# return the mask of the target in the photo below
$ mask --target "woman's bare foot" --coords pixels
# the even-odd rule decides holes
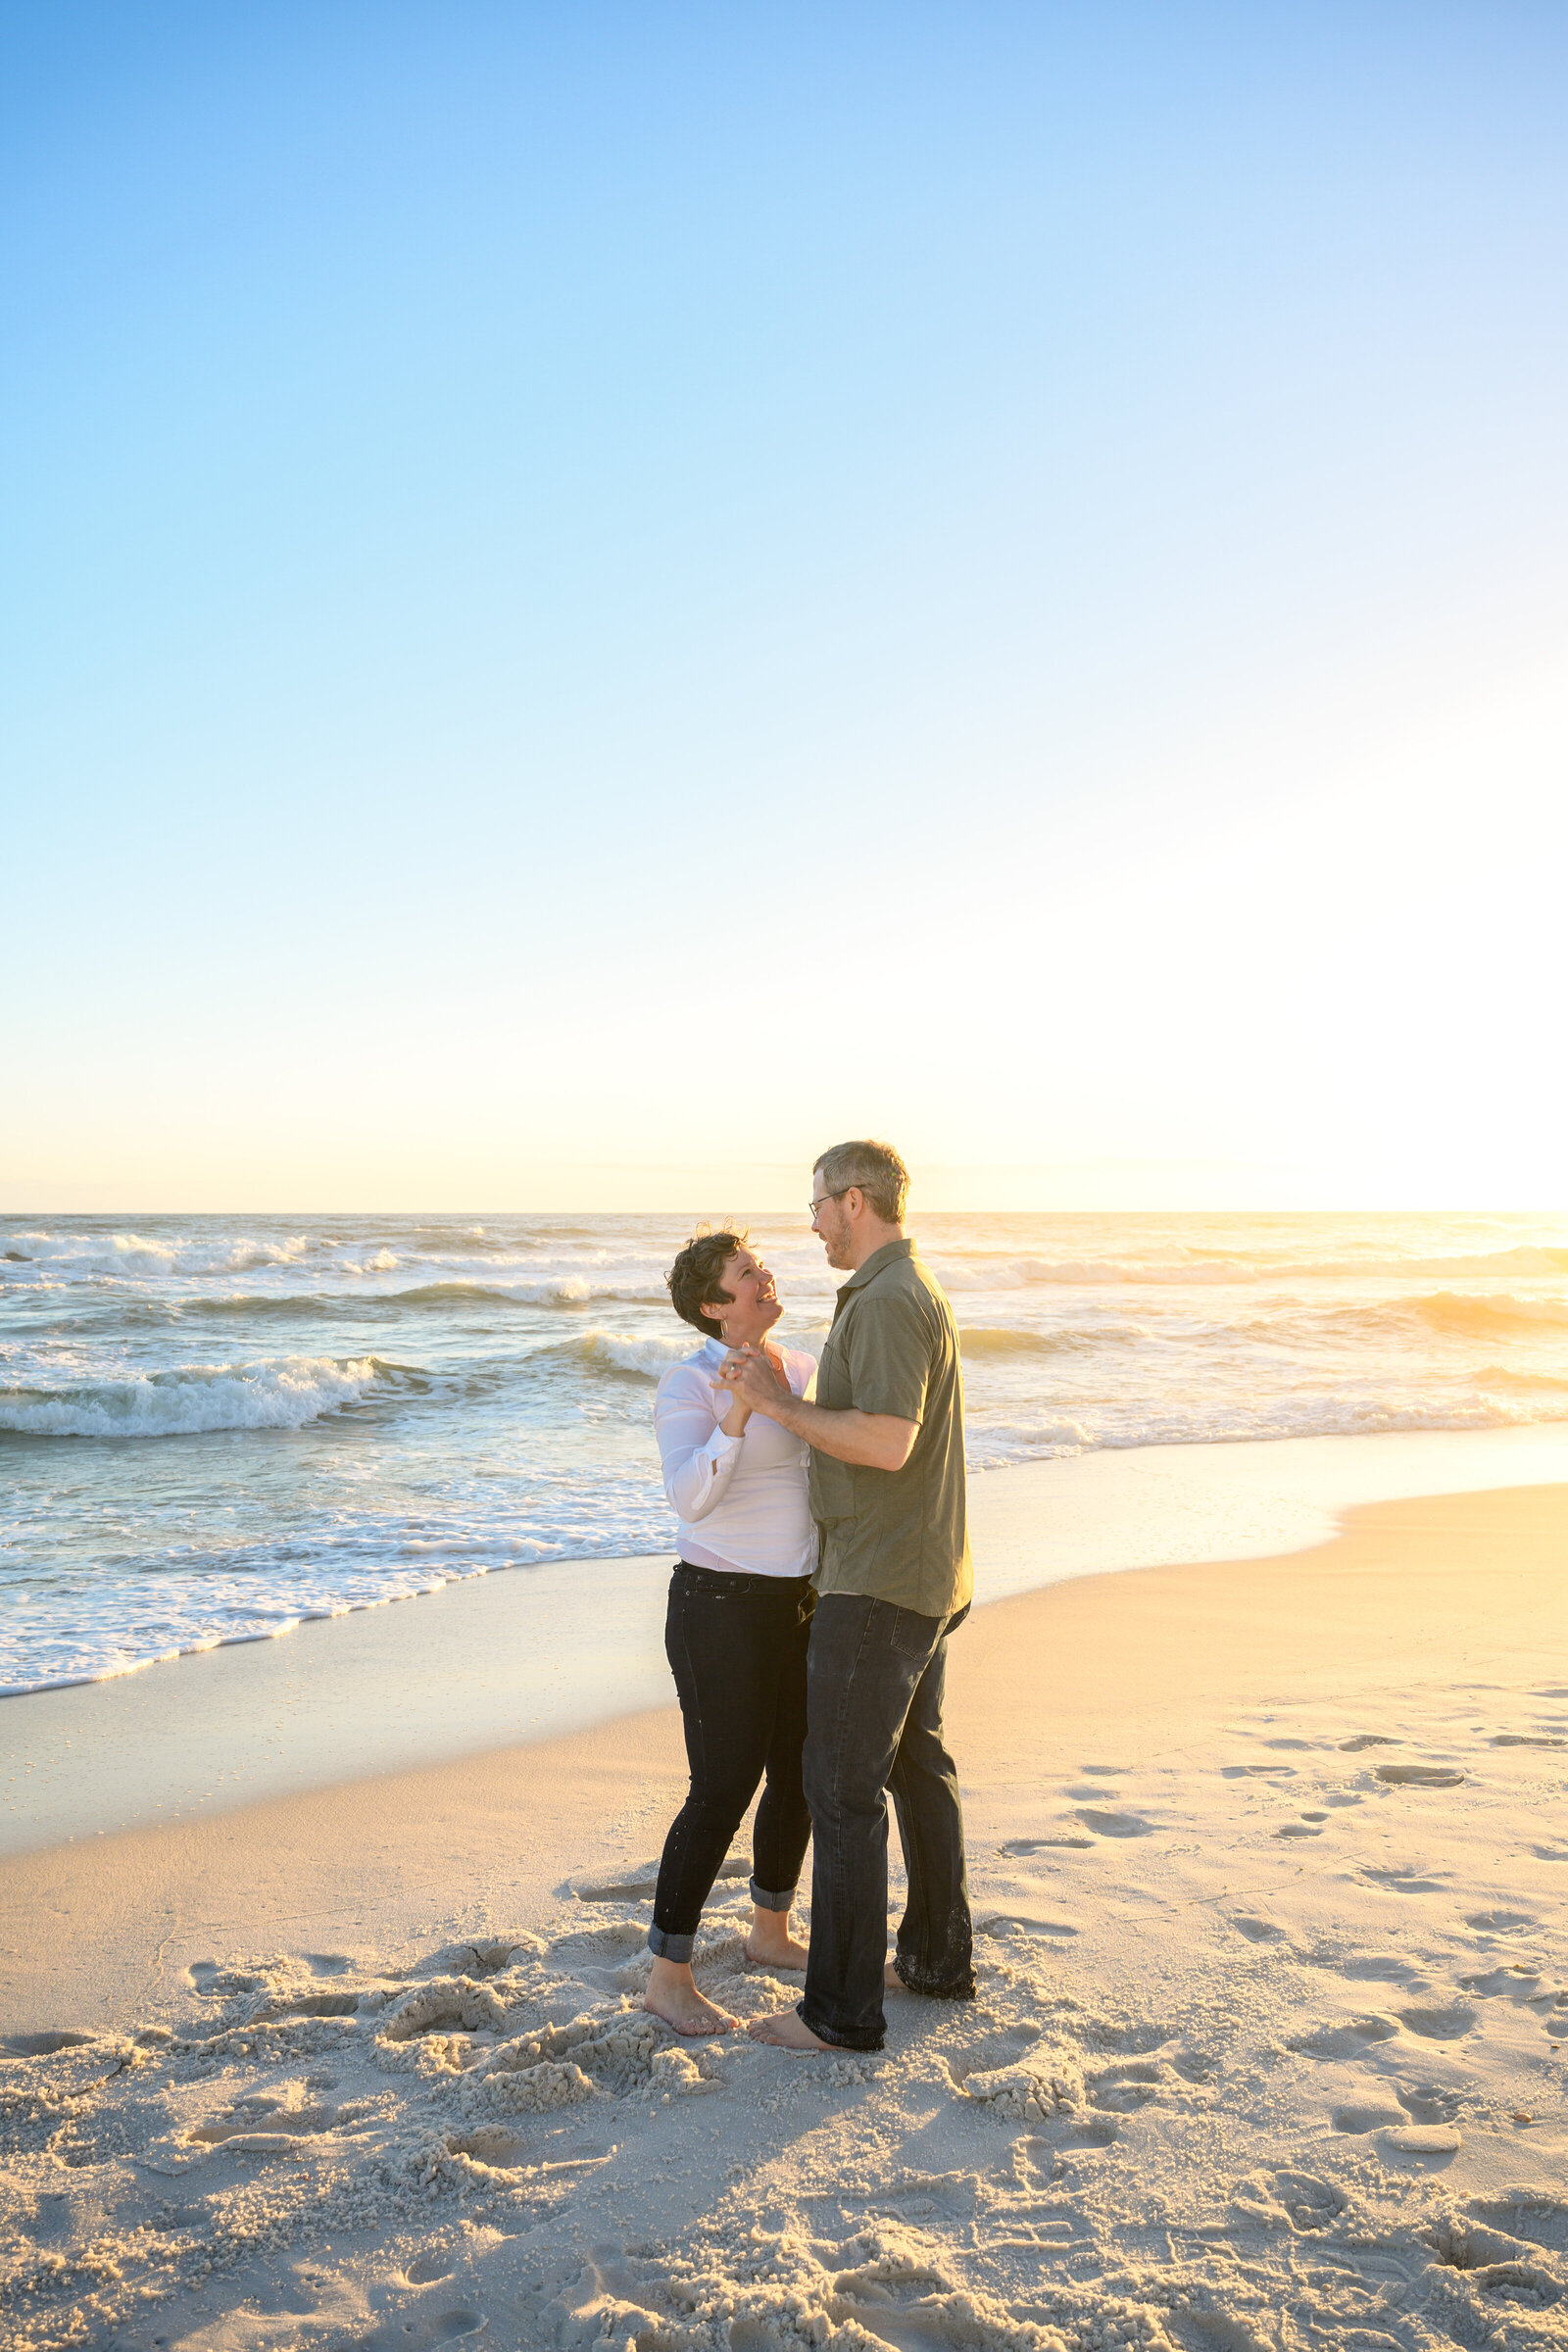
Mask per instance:
[[[689,1963],[677,1963],[656,1956],[644,2002],[646,2009],[684,2036],[705,2037],[737,2030],[740,2020],[718,2008],[697,1989]]]
[[[804,1971],[808,1964],[808,1949],[793,1939],[788,1933],[789,1912],[774,1912],[754,1905],[754,1924],[746,1942],[746,1955],[751,1961],[789,1971]]]
[[[746,2029],[751,2037],[765,2043],[786,2048],[799,2053],[825,2053],[834,2046],[821,2041],[805,2023],[793,2007],[750,2023]]]

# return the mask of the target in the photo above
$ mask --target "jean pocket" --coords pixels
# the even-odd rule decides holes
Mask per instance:
[[[904,1607],[896,1607],[889,1635],[890,1646],[908,1659],[926,1659],[934,1649],[942,1623],[941,1619],[925,1615]]]

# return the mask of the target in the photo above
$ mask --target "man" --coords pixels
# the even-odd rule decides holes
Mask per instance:
[[[972,1592],[964,1477],[962,1396],[956,1329],[949,1302],[903,1231],[908,1172],[888,1145],[858,1140],[824,1152],[813,1172],[811,1217],[831,1266],[848,1270],[818,1370],[814,1404],[782,1393],[768,1366],[744,1348],[726,1360],[724,1379],[738,1397],[810,1445],[810,1501],[822,1544],[808,1658],[805,1786],[813,1825],[812,1915],[804,1999],[750,2028],[757,2038],[801,2051],[882,2047],[885,1987],[961,2000],[974,1997],[961,1813],[956,1772],[941,1736],[947,1638],[966,1614]],[[892,1791],[909,1880],[894,1962],[887,1963],[887,1790]]]

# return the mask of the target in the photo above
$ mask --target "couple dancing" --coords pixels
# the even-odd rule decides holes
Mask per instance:
[[[749,2027],[756,2038],[800,2051],[880,2049],[888,1988],[948,1999],[973,1998],[970,1924],[957,1779],[941,1734],[947,1638],[967,1613],[972,1582],[966,1528],[961,1384],[956,1325],[947,1299],[903,1233],[907,1171],[889,1146],[858,1140],[824,1152],[813,1170],[811,1220],[831,1267],[847,1271],[811,1393],[812,1359],[766,1340],[782,1312],[771,1276],[736,1232],[700,1233],[680,1253],[667,1279],[676,1312],[705,1335],[705,1346],[661,1380],[655,1414],[666,1493],[680,1522],[665,1642],[682,1709],[692,1787],[663,1845],[649,1941],[655,1957],[646,2005],[682,2034],[707,2035],[737,2025],[696,1987],[689,1961],[705,1901],[760,1779],[766,1783],[755,1819],[750,1958],[806,1975],[803,2000]],[[909,1886],[893,1960],[887,1960],[887,1790],[892,1789]],[[808,1839],[813,1840],[809,1950],[789,1937],[789,1913]]]

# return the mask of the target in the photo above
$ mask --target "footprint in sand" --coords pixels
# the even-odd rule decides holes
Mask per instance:
[[[1504,1734],[1492,1737],[1491,1744],[1497,1747],[1519,1747],[1560,1749],[1568,1745],[1568,1740],[1555,1736],[1510,1735]]]
[[[1408,2121],[1404,2113],[1398,2106],[1372,2102],[1349,2104],[1336,2108],[1331,2115],[1332,2129],[1337,2132],[1350,2135],[1363,2134],[1389,2127],[1404,2127]]]
[[[1030,1909],[1012,1907],[989,1910],[976,1919],[975,1926],[980,1933],[1003,1936],[1015,1928],[1025,1934],[1058,1938],[1075,1937],[1080,1932],[1076,1925],[1059,1917],[1050,1917]]]
[[[408,2283],[417,2286],[435,2282],[451,2275],[456,2267],[456,2258],[448,2253],[431,2250],[416,2257],[409,2264],[405,2275]]]
[[[1331,2228],[1346,2208],[1346,2198],[1339,2189],[1319,2177],[1290,2170],[1253,2173],[1239,2182],[1232,2193],[1232,2205],[1249,2219],[1276,2229],[1287,2224],[1293,2230],[1309,2233]]]
[[[1478,2021],[1478,2013],[1465,2003],[1456,2000],[1443,2004],[1414,2006],[1397,2012],[1400,2021],[1409,2032],[1425,2038],[1441,2041],[1457,2040],[1472,2031]]]
[[[1504,2190],[1491,2198],[1477,2197],[1469,2201],[1468,2211],[1477,2221],[1494,2226],[1536,2246],[1561,2252],[1568,2251],[1568,2202],[1546,2189],[1520,2187]]]
[[[1370,1747],[1404,1743],[1399,1739],[1390,1736],[1363,1733],[1348,1738],[1337,1743],[1341,1752],[1355,1753]]]
[[[1055,1837],[1012,1839],[1000,1844],[999,1853],[1011,1857],[1027,1856],[1041,1850],[1090,1850],[1094,1844],[1094,1838],[1084,1836],[1065,1835]]]
[[[482,1980],[502,1974],[522,1960],[539,1955],[544,1949],[541,1939],[530,1935],[523,1938],[504,1937],[449,1946],[436,1956],[435,1965],[441,1970],[471,1979]]]
[[[1540,2005],[1542,2001],[1540,1990],[1543,1981],[1541,1971],[1524,1963],[1499,1964],[1488,1971],[1461,1976],[1458,1981],[1462,1989],[1484,1997],[1508,1999],[1519,2005]]]
[[[1465,1915],[1465,1925],[1478,1933],[1509,1935],[1537,1927],[1539,1923],[1534,1916],[1501,1907],[1494,1907]]]
[[[568,1880],[564,1890],[584,1903],[639,1902],[653,1898],[657,1890],[659,1864],[656,1860],[632,1867],[616,1878],[602,1880],[585,1876]],[[751,1879],[752,1863],[748,1856],[733,1851],[720,1865],[715,1875],[715,1883]]]
[[[1301,1815],[1298,1821],[1284,1824],[1274,1832],[1277,1838],[1315,1838],[1323,1834],[1321,1825],[1327,1816],[1320,1813]]]
[[[525,2160],[528,2152],[528,2141],[507,2127],[497,2125],[478,2128],[464,2133],[448,2133],[443,2144],[450,2155],[468,2158],[476,2166],[489,2170],[514,2169]]]
[[[1351,1981],[1401,1983],[1420,1973],[1410,1962],[1395,1954],[1372,1954],[1358,1956],[1339,1962],[1337,1973]]]
[[[349,2104],[337,2109],[317,2105],[289,2106],[284,2099],[259,2095],[240,2102],[224,2116],[186,2133],[188,2143],[237,2154],[293,2154],[300,2139],[330,2134],[349,2136],[368,2128],[364,2105]]]
[[[1076,1818],[1098,1837],[1116,1838],[1131,1838],[1152,1834],[1154,1826],[1130,1813],[1084,1807],[1077,1810]]]
[[[1424,1876],[1415,1867],[1365,1865],[1363,1875],[1369,1882],[1387,1890],[1402,1894],[1416,1894],[1447,1891],[1444,1879]]]
[[[1396,2036],[1399,2028],[1392,2018],[1377,2014],[1364,2014],[1327,2023],[1302,2035],[1292,2037],[1285,2046],[1300,2054],[1320,2059],[1335,2060],[1361,2056],[1368,2046]]]
[[[1376,1766],[1376,1778],[1392,1786],[1427,1788],[1447,1788],[1459,1785],[1465,1778],[1465,1773],[1454,1768],[1431,1766],[1390,1764]]]
[[[657,1890],[657,1872],[604,1884],[577,1884],[571,1888],[578,1900],[589,1903],[629,1902],[652,1898]]]
[[[1251,1915],[1233,1915],[1229,1923],[1250,1942],[1266,1944],[1285,1939],[1286,1931],[1274,1922]]]
[[[0,2037],[0,2050],[10,2057],[22,2059],[52,2055],[64,2050],[88,2044],[99,2037],[89,2031],[68,2030],[63,2029]]]
[[[1410,2121],[1417,2125],[1451,2124],[1462,2110],[1463,2101],[1456,2091],[1431,2082],[1413,2085],[1396,2087],[1396,2095]]]
[[[1151,2060],[1126,2060],[1086,2079],[1086,2087],[1091,2105],[1102,2112],[1130,2113],[1159,2100],[1162,2086],[1167,2079],[1167,2070],[1158,2063]]]

